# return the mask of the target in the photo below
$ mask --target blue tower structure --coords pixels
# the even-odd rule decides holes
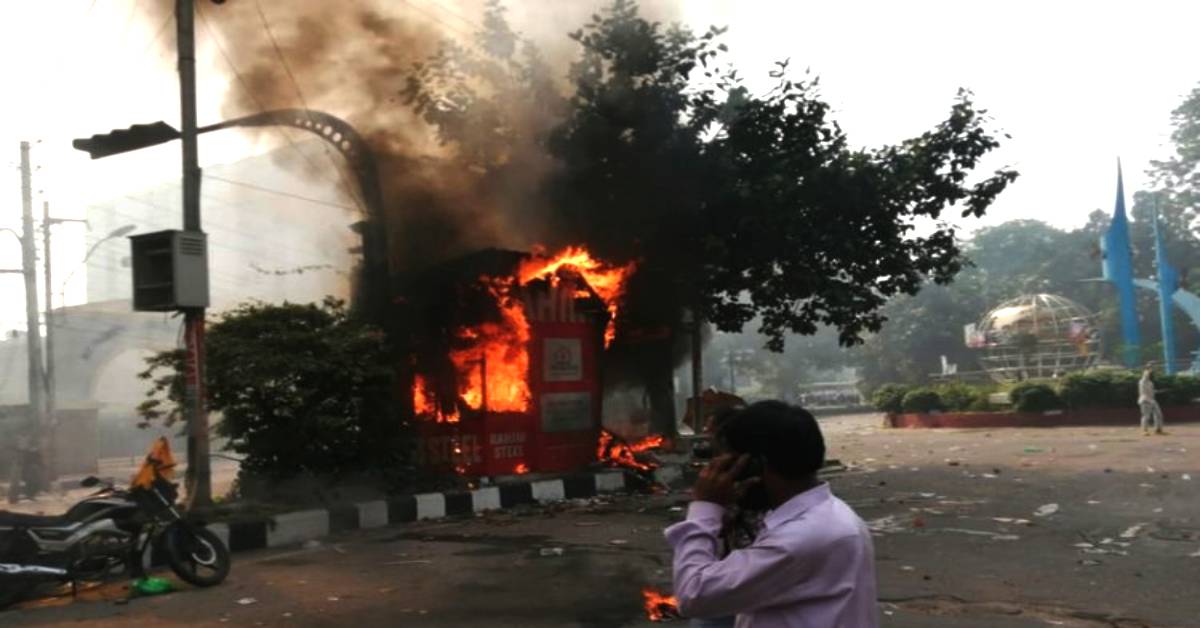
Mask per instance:
[[[1178,272],[1170,265],[1165,248],[1156,197],[1153,229],[1155,240],[1157,286],[1165,368],[1166,373],[1170,375],[1176,373],[1176,355],[1175,336],[1172,315],[1172,305],[1174,296],[1178,288],[1179,281]]]
[[[1140,350],[1141,340],[1136,308],[1136,302],[1128,219],[1126,215],[1121,167],[1118,159],[1118,173],[1117,192],[1114,212],[1110,227],[1100,240],[1100,245],[1103,256],[1103,279],[1114,284],[1118,293],[1123,345],[1122,359],[1127,368],[1138,368],[1140,361]]]

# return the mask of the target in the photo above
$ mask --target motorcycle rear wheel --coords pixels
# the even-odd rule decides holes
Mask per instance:
[[[206,528],[181,524],[174,524],[166,530],[163,537],[168,565],[181,579],[195,586],[206,587],[218,585],[227,577],[231,567],[231,557],[228,549],[218,536]]]

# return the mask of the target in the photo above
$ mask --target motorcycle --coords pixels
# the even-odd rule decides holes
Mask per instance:
[[[143,557],[149,547],[159,548],[171,569],[184,581],[199,587],[215,586],[225,579],[232,567],[229,550],[216,534],[202,526],[187,520],[175,506],[179,488],[155,471],[151,480],[121,490],[94,477],[84,479],[81,486],[101,489],[74,505],[64,515],[44,516],[0,511],[0,609],[28,596],[38,585],[49,582],[70,583],[74,591],[79,582],[103,580],[122,574],[137,578],[145,576]]]

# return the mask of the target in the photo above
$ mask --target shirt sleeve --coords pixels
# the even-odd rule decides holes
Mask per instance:
[[[802,592],[796,587],[807,578],[793,550],[772,539],[769,534],[763,534],[752,546],[734,551],[723,559],[718,559],[718,541],[724,509],[717,505],[705,502],[693,502],[689,508],[687,519],[668,528],[665,535],[674,552],[673,567],[674,591],[680,611],[685,617],[707,618],[747,612],[777,603]]]

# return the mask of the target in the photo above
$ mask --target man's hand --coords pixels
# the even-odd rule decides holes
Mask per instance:
[[[736,480],[750,460],[749,455],[745,454],[735,458],[732,454],[726,454],[712,460],[701,472],[693,487],[693,498],[698,501],[704,501],[726,506],[734,504],[749,485],[762,480],[757,477],[749,478],[740,482]]]

